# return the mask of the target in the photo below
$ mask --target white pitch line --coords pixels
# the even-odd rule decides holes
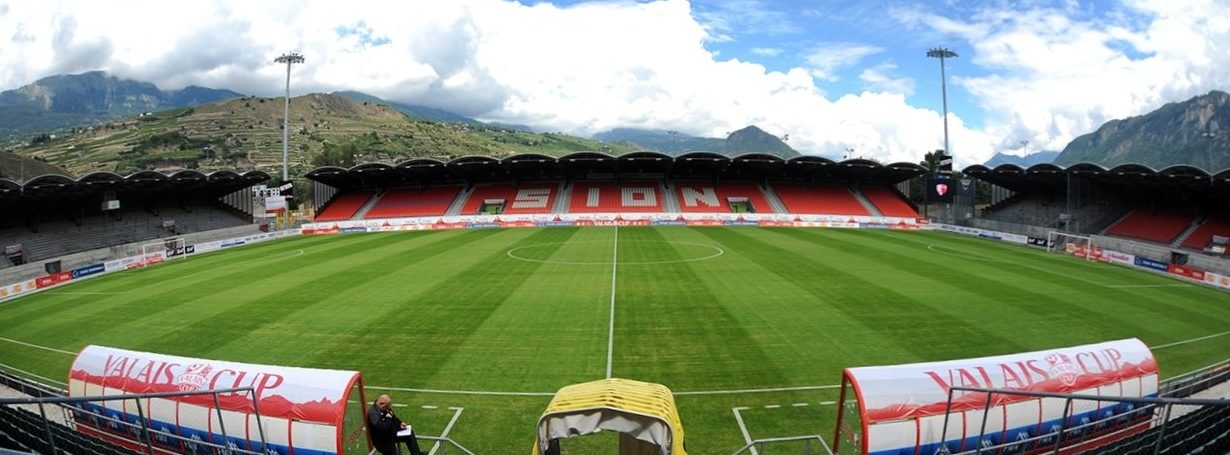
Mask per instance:
[[[739,410],[750,409],[746,407],[735,407],[731,409],[733,412],[741,432],[745,440],[745,444],[751,444],[752,440],[745,424]],[[755,447],[750,447],[749,452],[753,455],[759,455],[759,453]]]
[[[3,337],[0,337],[0,340],[16,344],[39,349],[60,353],[68,355],[76,355],[76,352],[72,352],[50,347],[38,345],[11,339]]]
[[[367,385],[367,389],[422,393],[469,395],[511,396],[554,396],[556,392],[525,392],[503,391],[460,390],[425,389],[417,388],[387,387]]]
[[[55,384],[63,386],[68,386],[65,382],[60,381],[40,375],[38,374],[0,363],[0,367],[14,371],[49,382]]]
[[[442,432],[440,436],[441,439],[447,438],[447,436],[465,408],[459,407],[449,407],[448,409],[454,410],[454,414]],[[443,442],[437,440],[429,452],[429,455],[434,455]]]
[[[460,390],[412,388],[380,386],[368,385],[368,389],[421,393],[468,395],[544,397],[554,396],[556,392],[527,392],[505,391]],[[687,391],[672,392],[674,396],[691,396],[745,394],[818,390],[840,388],[841,384],[825,385],[749,389],[717,390]],[[1150,347],[1152,349],[1163,349],[1230,335],[1230,330],[1214,334]],[[78,353],[25,342],[4,337],[0,337],[1,341],[73,356]],[[61,385],[64,383],[0,363],[0,367],[7,368]],[[821,405],[833,404],[836,402],[820,402]],[[610,367],[608,352],[608,372]]]
[[[804,386],[751,389],[723,390],[695,391],[689,391],[675,392],[672,394],[676,396],[699,395],[715,395],[734,394],[757,393],[765,393],[789,391],[800,391],[830,389],[839,388],[841,384],[834,384],[832,385]]]
[[[608,337],[608,346],[606,364],[606,379],[612,378],[614,334],[617,272],[618,262],[618,226],[615,226],[615,232],[612,265],[609,318]]]
[[[809,405],[809,403],[794,403],[790,406],[797,407],[805,407]]]
[[[775,404],[771,405],[765,405],[763,406],[767,409],[776,409],[781,407],[781,405],[778,405]]]
[[[434,405],[422,405],[421,408],[424,409],[438,409],[438,407]]]
[[[1195,338],[1161,345],[1152,347],[1152,349],[1162,349],[1194,342],[1202,341],[1208,339],[1224,336],[1230,333],[1229,331],[1219,333],[1202,337]]]
[[[1178,287],[1184,287],[1191,286],[1190,284],[1182,283],[1177,284],[1159,284],[1137,285],[1102,285],[1109,288],[1155,288]]]

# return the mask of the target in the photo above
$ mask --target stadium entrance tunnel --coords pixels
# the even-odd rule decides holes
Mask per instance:
[[[672,392],[665,385],[624,379],[613,378],[565,386],[558,391],[539,420],[532,455],[557,455],[561,453],[560,440],[607,430],[620,433],[619,455],[686,455],[683,430]]]

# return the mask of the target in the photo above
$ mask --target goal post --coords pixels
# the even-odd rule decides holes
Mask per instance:
[[[167,260],[185,256],[186,250],[186,241],[182,238],[171,238],[155,242],[142,245],[142,256],[141,265],[148,265],[155,264]]]
[[[1047,251],[1051,252],[1074,255],[1079,257],[1083,257],[1091,261],[1095,259],[1095,246],[1091,237],[1074,234],[1055,231],[1049,231],[1047,241]]]

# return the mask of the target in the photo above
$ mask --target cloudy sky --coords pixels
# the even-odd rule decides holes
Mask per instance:
[[[960,166],[984,161],[996,151],[1017,153],[1062,149],[1073,137],[1093,130],[1107,120],[1136,115],[1213,90],[1230,90],[1230,0],[1019,1],[894,0],[836,1],[705,0],[508,2],[491,0],[335,1],[110,1],[0,0],[0,89],[14,89],[44,76],[100,69],[170,89],[196,84],[270,97],[282,93],[286,68],[271,61],[287,49],[304,53],[308,62],[293,69],[292,94],[353,89],[396,101],[433,106],[484,120],[529,125],[539,130],[588,135],[618,127],[661,129],[714,138],[751,124],[788,139],[801,152],[837,157],[852,149],[855,155],[886,161],[918,161],[925,151],[943,147],[939,61],[925,57],[929,48],[943,45],[960,55],[947,61],[950,143]]]

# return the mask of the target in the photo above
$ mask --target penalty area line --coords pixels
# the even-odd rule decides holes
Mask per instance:
[[[753,441],[750,435],[746,425],[740,413],[741,410],[750,409],[747,407],[734,407],[732,410],[742,435],[747,445],[751,445]],[[759,453],[755,447],[750,447],[748,452],[754,455],[759,455]]]

